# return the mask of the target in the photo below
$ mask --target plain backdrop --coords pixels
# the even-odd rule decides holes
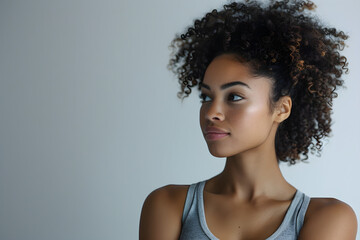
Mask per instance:
[[[137,239],[141,207],[147,195],[155,189],[168,184],[191,184],[218,174],[224,167],[224,158],[212,157],[200,130],[199,119],[200,102],[196,91],[182,103],[176,96],[179,86],[176,78],[166,68],[170,52],[168,47],[175,34],[183,32],[193,21],[214,8],[220,9],[227,1],[211,0],[155,0],[149,1],[117,0],[0,0],[0,240],[54,240]],[[285,164],[280,165],[282,172],[290,183],[311,197],[335,197],[351,205],[360,219],[360,196],[358,184],[360,180],[360,112],[360,71],[360,30],[360,2],[356,0],[331,1],[327,0],[318,0],[316,13],[326,24],[340,29],[350,35],[344,53],[349,62],[350,73],[344,76],[346,89],[340,88],[338,98],[334,99],[332,135],[324,145],[321,157],[310,155],[308,164],[302,163],[289,167]]]

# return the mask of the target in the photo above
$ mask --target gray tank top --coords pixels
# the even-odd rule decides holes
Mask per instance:
[[[182,228],[179,240],[187,240],[191,239],[202,240],[219,240],[210,231],[207,225],[204,212],[203,190],[205,185],[206,180],[192,184],[189,187],[186,198],[182,218]],[[269,237],[265,240],[296,240],[303,223],[305,214],[311,197],[309,197],[297,189],[294,197],[279,228]]]

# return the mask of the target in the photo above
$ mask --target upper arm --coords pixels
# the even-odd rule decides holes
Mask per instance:
[[[336,240],[340,239],[345,240],[355,240],[357,231],[357,219],[355,213],[351,207],[347,204],[339,200],[333,198],[328,201],[320,206],[317,207],[305,221],[299,235],[299,240],[320,240],[324,239],[331,240]]]
[[[168,185],[155,190],[148,195],[143,205],[140,219],[139,238],[141,240],[150,240],[154,239],[159,240],[165,240],[178,239],[181,231],[181,219],[183,207],[186,196],[186,189],[180,186],[172,185]]]

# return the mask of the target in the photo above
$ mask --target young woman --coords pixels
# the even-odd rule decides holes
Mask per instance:
[[[332,99],[337,96],[335,89],[343,85],[342,74],[347,71],[347,60],[340,53],[348,36],[341,31],[322,26],[319,20],[305,14],[316,7],[311,1],[295,1],[271,2],[267,5],[252,1],[227,3],[221,11],[214,10],[199,20],[183,34],[173,39],[172,46],[175,52],[168,67],[178,74],[181,90],[177,96],[190,95],[192,87],[198,86],[202,103],[200,111],[200,125],[210,153],[217,157],[226,157],[225,168],[221,173],[209,179],[189,185],[168,185],[155,190],[145,199],[140,220],[140,240],[198,239],[249,239],[354,240],[357,232],[357,221],[355,213],[349,205],[335,198],[311,198],[285,180],[279,168],[280,161],[294,164],[308,158],[308,150],[321,150],[321,140],[331,132],[331,113]]]

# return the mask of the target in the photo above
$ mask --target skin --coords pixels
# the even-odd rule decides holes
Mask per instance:
[[[204,86],[201,90],[203,95],[203,102],[200,111],[200,126],[205,138],[205,127],[210,126],[215,126],[228,131],[229,135],[216,141],[205,139],[209,150],[212,155],[218,157],[226,157],[225,167],[221,173],[206,181],[204,189],[204,205],[206,222],[213,235],[220,239],[265,239],[273,234],[280,225],[297,189],[287,182],[281,173],[277,160],[275,150],[275,135],[279,124],[290,116],[292,104],[290,96],[283,96],[276,104],[274,111],[270,112],[269,103],[269,98],[272,82],[269,78],[252,76],[247,66],[239,62],[231,54],[224,54],[215,58],[207,68],[203,81]],[[189,185],[168,185],[152,191],[144,202],[140,220],[139,239],[178,239],[181,232],[181,218],[187,192]],[[357,232],[357,221],[355,213],[350,206],[343,202],[334,198],[311,198],[305,217],[303,226],[298,239],[302,240],[333,239],[354,240]],[[221,90],[223,84],[240,81],[248,86],[240,85],[235,85]]]

